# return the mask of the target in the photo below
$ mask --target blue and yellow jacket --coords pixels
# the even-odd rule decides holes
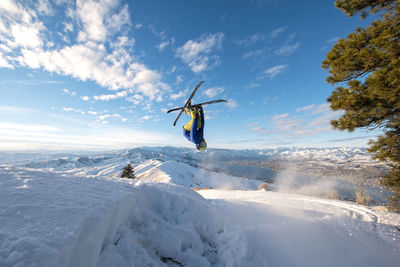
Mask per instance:
[[[197,110],[193,111],[188,111],[189,115],[193,118],[187,124],[183,126],[183,133],[186,138],[197,146],[202,142],[204,133],[204,115],[201,111],[200,113]],[[200,116],[200,121],[199,119]]]

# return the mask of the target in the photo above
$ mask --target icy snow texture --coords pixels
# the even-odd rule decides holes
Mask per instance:
[[[135,168],[135,173],[138,179],[146,181],[155,182],[172,183],[194,188],[195,187],[202,188],[206,187],[224,189],[245,189],[243,190],[257,189],[260,181],[236,177],[220,173],[212,172],[199,168],[193,167],[183,163],[174,161],[161,162],[159,161],[150,160]]]
[[[355,201],[355,191],[361,188],[369,194],[374,204],[379,205],[387,205],[387,197],[390,193],[379,186],[379,178],[387,169],[384,164],[373,160],[364,148],[284,148],[257,150],[239,150],[211,149],[201,153],[193,153],[193,149],[170,147],[139,147],[133,149],[110,152],[85,154],[77,154],[59,153],[52,156],[44,153],[33,153],[29,154],[15,153],[0,153],[0,162],[9,163],[32,168],[43,169],[90,177],[119,177],[122,169],[129,163],[136,167],[145,164],[148,169],[157,167],[147,173],[158,172],[167,173],[157,178],[146,175],[146,180],[159,182],[161,180],[193,187],[205,187],[232,189],[255,189],[261,181],[272,182],[283,191],[320,196],[326,195],[334,190],[338,192],[338,197],[344,200]],[[174,167],[167,162],[177,162],[182,163],[171,175],[161,169]],[[259,180],[260,182],[250,182],[230,177],[237,176],[242,178]],[[200,180],[192,180],[193,177],[200,177]],[[248,165],[257,162],[259,166]],[[206,169],[213,172],[200,172]],[[274,172],[265,166],[275,169]]]
[[[210,151],[201,155],[180,153],[174,160],[173,155],[175,148],[141,148],[133,150],[86,156],[62,154],[53,157],[46,155],[8,158],[3,156],[3,162],[13,162],[17,165],[0,165],[0,266],[184,266],[397,266],[400,261],[400,215],[370,207],[360,206],[351,203],[276,192],[254,191],[259,182],[196,168],[195,157],[203,160],[203,168],[212,161],[219,162],[243,158],[252,159],[265,156],[253,151]],[[116,178],[128,161],[134,164],[136,175],[141,178],[140,182]],[[248,191],[236,190],[205,190],[199,191],[202,196],[187,187],[194,186],[220,188],[226,188],[227,183],[231,189],[248,189]],[[285,153],[289,150],[278,150],[274,153]],[[176,149],[179,153],[185,149]]]
[[[188,188],[164,184],[133,184],[123,180],[97,179],[59,175],[49,172],[27,170],[2,166],[0,170],[0,266],[131,266],[164,265],[163,261],[179,262],[188,266],[206,266],[219,263],[216,257],[218,238],[223,229],[222,219],[204,199]]]
[[[225,229],[225,235],[234,235],[239,232],[246,238],[246,247],[255,248],[263,256],[263,260],[270,266],[361,266],[399,266],[400,258],[400,232],[396,227],[400,222],[400,215],[371,209],[346,202],[329,200],[283,193],[259,191],[234,191],[204,190],[199,193],[206,198],[212,200],[213,205],[231,222]],[[249,266],[264,266],[256,265],[249,259]],[[233,254],[231,259],[235,259]]]

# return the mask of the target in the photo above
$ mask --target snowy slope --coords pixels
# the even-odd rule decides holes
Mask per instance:
[[[204,197],[211,200],[212,205],[231,222],[225,229],[226,234],[234,234],[239,231],[245,237],[247,247],[256,248],[263,257],[264,262],[271,266],[398,266],[400,258],[400,215],[372,209],[346,202],[329,200],[283,193],[260,191],[236,191],[204,190],[199,193]]]
[[[0,170],[0,183],[1,187],[0,202],[0,266],[132,266],[163,265],[163,261],[167,263],[176,261],[192,266],[207,266],[211,263],[216,264],[224,258],[216,258],[220,233],[223,229],[222,219],[206,201],[193,191],[184,187],[162,184],[129,183],[124,180],[94,179],[72,176],[62,176],[49,172],[34,171],[2,166]]]
[[[171,161],[164,162],[149,160],[135,168],[136,177],[142,181],[159,182],[177,184],[192,188],[197,187],[202,188],[206,187],[224,189],[235,189],[254,190],[258,188],[260,181],[236,177],[222,173],[218,173],[205,170],[201,168],[194,167],[181,162]]]
[[[397,266],[400,261],[400,215],[388,212],[378,208],[355,205],[349,202],[324,199],[288,193],[256,191],[259,181],[210,171],[193,163],[193,153],[173,159],[172,154],[173,148],[153,149],[143,148],[140,152],[132,150],[101,154],[77,155],[64,154],[54,157],[27,157],[24,162],[16,159],[15,164],[0,164],[0,266],[223,266]],[[133,163],[138,180],[128,180],[116,178],[127,162]],[[241,152],[227,154],[216,151],[214,159],[239,159]],[[215,189],[196,192],[189,188],[206,186]],[[256,158],[252,151],[244,151],[244,157]]]
[[[162,163],[173,162],[177,161],[193,169],[208,170],[203,177],[202,181],[193,181],[192,187],[203,187],[222,188],[224,183],[226,188],[241,189],[254,188],[256,183],[243,182],[237,179],[233,182],[222,182],[225,175],[231,180],[231,176],[235,176],[272,183],[283,191],[318,196],[324,196],[336,190],[339,199],[355,201],[355,192],[361,189],[369,193],[373,204],[387,205],[387,197],[390,193],[379,186],[379,179],[386,169],[385,164],[373,160],[364,148],[284,148],[264,150],[240,150],[210,149],[206,152],[194,153],[193,149],[170,147],[139,147],[133,149],[110,152],[84,154],[83,152],[77,154],[59,153],[52,156],[44,153],[0,153],[0,162],[16,164],[18,166],[40,169],[90,177],[119,177],[122,169],[128,162],[137,167],[148,161]],[[177,177],[186,176],[187,168],[183,168],[181,173],[172,174],[173,183],[188,185],[188,181]],[[215,179],[214,174],[209,175],[216,172],[222,176]],[[164,175],[164,179],[172,179]],[[151,177],[146,180],[155,180]],[[156,169],[161,170],[161,165]]]

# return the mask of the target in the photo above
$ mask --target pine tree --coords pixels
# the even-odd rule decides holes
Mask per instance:
[[[391,162],[391,172],[382,178],[382,183],[390,188],[394,193],[389,199],[389,208],[394,211],[400,212],[400,0],[337,0],[334,5],[349,16],[360,14],[363,19],[370,14],[377,14],[379,19],[372,22],[367,28],[358,28],[346,38],[340,39],[328,53],[322,63],[322,67],[329,70],[328,83],[335,84],[341,84],[332,93],[328,100],[332,109],[345,111],[339,119],[330,122],[335,129],[352,131],[356,128],[362,128],[371,130],[376,129],[382,130],[383,134],[375,140],[370,140],[368,151],[377,159]]]
[[[129,164],[125,167],[124,168],[120,177],[123,178],[135,179],[133,167]]]

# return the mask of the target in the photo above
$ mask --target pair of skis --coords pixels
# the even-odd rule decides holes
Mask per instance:
[[[176,124],[178,120],[184,111],[187,111],[193,108],[215,103],[228,102],[225,100],[214,100],[196,104],[192,105],[191,102],[191,101],[193,97],[196,93],[199,88],[204,82],[205,81],[200,81],[196,86],[192,93],[188,99],[183,107],[179,107],[168,110],[167,113],[180,110],[180,112],[175,120],[173,125],[176,126]]]

